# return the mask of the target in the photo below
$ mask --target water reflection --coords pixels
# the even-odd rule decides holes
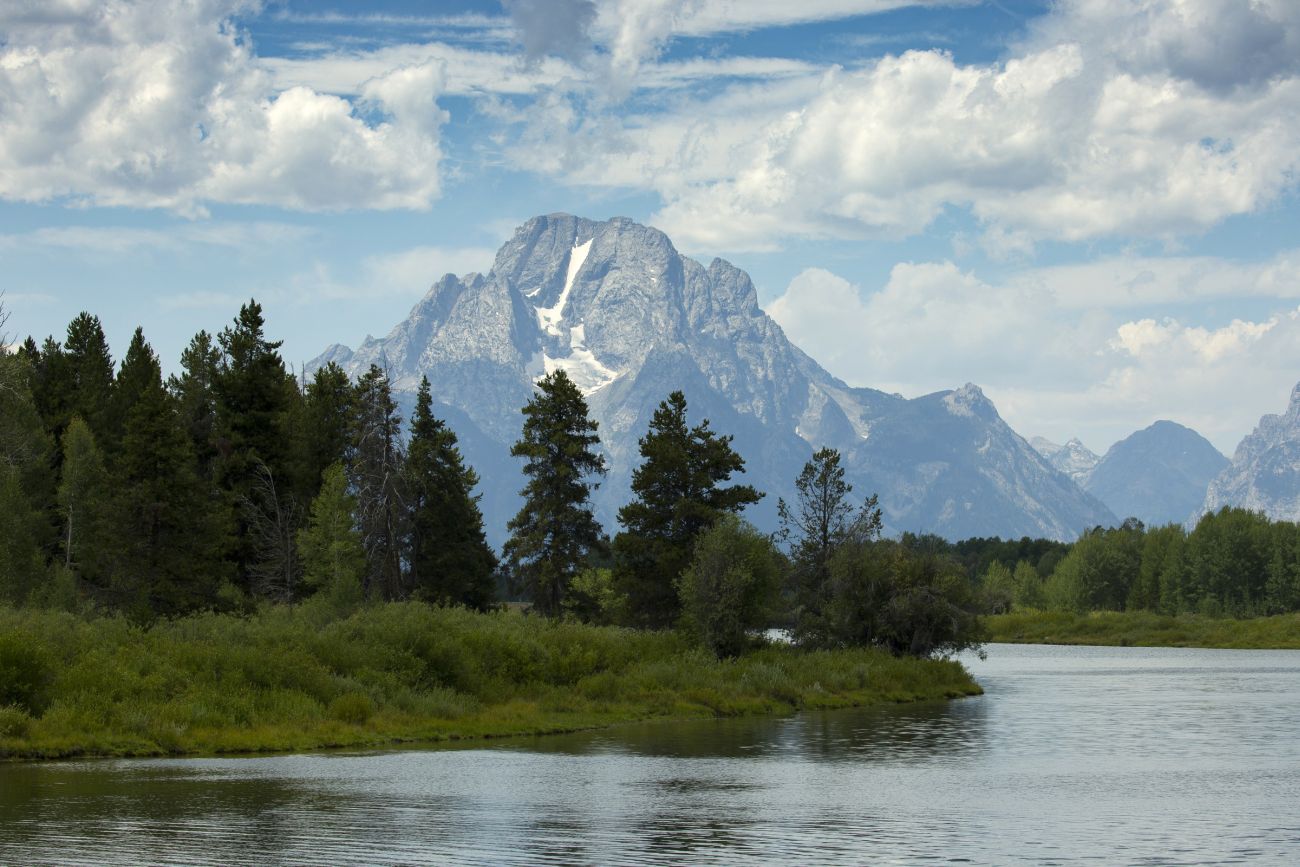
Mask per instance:
[[[0,863],[491,863],[982,863],[1300,863],[1300,742],[1300,654],[995,647],[987,662],[970,662],[988,694],[954,702],[756,719],[634,725],[600,732],[423,750],[253,758],[0,765]]]

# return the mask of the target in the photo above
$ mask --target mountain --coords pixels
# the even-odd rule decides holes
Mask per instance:
[[[1042,437],[1035,436],[1029,440],[1030,445],[1048,460],[1054,468],[1070,477],[1076,484],[1083,485],[1092,471],[1101,459],[1076,438],[1072,438],[1063,445],[1056,444]]]
[[[1108,506],[1117,516],[1138,518],[1148,525],[1181,523],[1201,505],[1210,483],[1230,462],[1208,441],[1193,430],[1173,422],[1162,420],[1114,444],[1083,482],[1084,488]]]
[[[1229,505],[1260,511],[1277,520],[1300,521],[1300,383],[1292,391],[1288,408],[1283,415],[1269,414],[1263,416],[1254,431],[1239,444],[1231,462],[1210,484],[1201,507],[1193,518]]]
[[[396,388],[410,395],[427,374],[438,410],[460,437],[466,455],[482,475],[484,514],[496,543],[503,538],[505,520],[518,509],[519,465],[507,455],[522,426],[521,408],[532,394],[533,383],[547,372],[563,368],[585,392],[611,469],[595,500],[607,530],[614,533],[616,508],[627,500],[632,469],[639,463],[638,443],[657,404],[676,388],[685,392],[692,421],[707,417],[715,430],[735,436],[735,448],[747,461],[746,481],[769,494],[746,514],[762,528],[774,528],[778,496],[789,497],[796,474],[815,448],[827,445],[840,449],[857,494],[879,493],[887,529],[932,532],[952,538],[980,535],[1073,537],[1084,527],[1115,521],[1112,513],[1055,470],[1002,420],[991,402],[973,385],[910,400],[871,389],[848,387],[795,346],[762,310],[748,274],[717,258],[707,266],[679,254],[665,234],[622,217],[600,223],[560,213],[529,219],[500,250],[487,274],[445,275],[385,339],[368,338],[354,350],[333,345],[308,368],[334,360],[356,377],[373,363],[386,368]]]

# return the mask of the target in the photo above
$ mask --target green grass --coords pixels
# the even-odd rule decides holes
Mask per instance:
[[[252,617],[202,615],[142,628],[120,618],[86,619],[63,613],[0,608],[0,758],[248,753],[573,731],[644,719],[790,713],[801,708],[827,708],[973,695],[981,692],[960,663],[899,658],[872,649],[806,653],[790,647],[765,647],[736,660],[719,662],[678,635],[553,622],[508,611],[489,615],[404,602],[368,607],[339,620],[307,607],[268,607]]]
[[[1026,610],[985,618],[992,640],[996,642],[1122,646],[1151,646],[1256,649],[1300,649],[1300,613],[1248,619],[1223,619],[1189,615],[1171,616],[1139,611],[1076,613]]]

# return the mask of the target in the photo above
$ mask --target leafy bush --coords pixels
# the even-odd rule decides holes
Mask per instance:
[[[44,711],[48,703],[50,686],[53,680],[53,670],[48,657],[29,635],[18,632],[0,633],[0,706],[13,706],[33,715],[38,715]]]
[[[766,625],[768,616],[780,584],[781,574],[780,560],[768,537],[741,519],[727,515],[699,537],[691,563],[678,580],[685,625],[719,658],[739,655],[749,644],[749,633]]]
[[[359,725],[366,723],[374,714],[374,704],[367,695],[356,692],[351,692],[338,697],[329,704],[329,714],[332,718],[344,722]]]

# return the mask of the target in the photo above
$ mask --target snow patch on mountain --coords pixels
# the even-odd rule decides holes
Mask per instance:
[[[555,305],[547,308],[536,308],[539,324],[545,333],[558,337],[563,336],[560,327],[563,321],[563,314],[577,275],[587,257],[595,237],[573,247],[569,257],[566,278],[562,291]],[[533,290],[532,294],[536,294],[541,288]]]

